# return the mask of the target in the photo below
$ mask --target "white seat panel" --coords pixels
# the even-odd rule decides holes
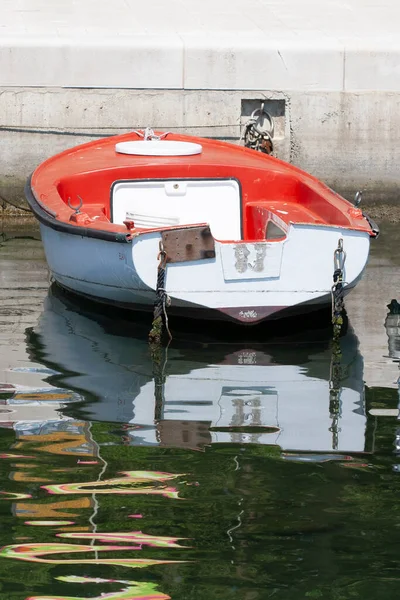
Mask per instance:
[[[133,220],[136,226],[146,228],[168,227],[175,225],[189,225],[199,223],[208,223],[214,237],[219,240],[241,240],[241,202],[240,183],[235,179],[219,179],[215,180],[199,179],[187,179],[165,180],[149,180],[119,181],[113,184],[111,197],[111,214],[112,222],[121,224],[126,220]]]

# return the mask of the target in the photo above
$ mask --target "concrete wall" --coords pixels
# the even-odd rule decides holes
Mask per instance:
[[[398,202],[400,129],[400,45],[398,31],[400,4],[397,0],[356,0],[245,0],[147,0],[145,4],[135,0],[76,0],[0,0],[0,195],[15,201],[21,198],[23,181],[39,162],[52,154],[96,136],[118,133],[148,126],[237,142],[247,117],[263,98],[276,121],[276,155],[309,171],[350,198],[358,188],[365,190],[364,202]]]

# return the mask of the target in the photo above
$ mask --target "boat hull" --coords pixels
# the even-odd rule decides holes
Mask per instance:
[[[209,259],[168,264],[165,288],[171,299],[170,314],[196,318],[227,320],[251,325],[263,321],[310,311],[331,304],[330,293],[334,268],[333,256],[339,239],[343,239],[343,244],[347,255],[345,266],[346,293],[354,287],[364,271],[369,253],[369,235],[364,232],[322,226],[292,225],[286,238],[281,241],[249,243],[241,242],[223,243],[215,241],[215,257]],[[41,233],[48,264],[55,281],[62,287],[76,293],[110,305],[132,310],[151,311],[155,303],[160,232],[144,233],[130,242],[105,240],[59,231],[42,222]],[[262,256],[262,261],[256,264],[257,257]]]

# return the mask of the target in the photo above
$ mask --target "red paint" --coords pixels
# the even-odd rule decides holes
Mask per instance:
[[[200,142],[203,148],[201,155],[170,157],[133,156],[115,153],[115,143],[139,138],[133,133],[91,142],[61,153],[47,160],[36,169],[32,177],[32,189],[35,196],[45,208],[56,213],[58,220],[75,226],[118,233],[139,233],[143,231],[130,222],[128,226],[110,223],[110,189],[115,180],[128,179],[203,178],[207,179],[236,178],[240,181],[242,194],[243,239],[247,241],[265,239],[266,226],[269,220],[279,220],[284,229],[292,222],[335,226],[368,232],[372,234],[368,223],[359,210],[315,178],[293,166],[267,155],[235,145],[217,141],[173,134],[168,134],[168,140]],[[68,199],[73,206],[78,203],[78,195],[83,199],[81,214],[77,215],[68,205]]]

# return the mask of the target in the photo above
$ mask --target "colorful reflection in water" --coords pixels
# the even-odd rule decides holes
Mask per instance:
[[[24,455],[7,453],[2,453],[4,454],[0,454],[0,459],[33,459],[36,457],[32,456],[28,456]]]
[[[142,548],[134,546],[94,546],[86,545],[53,543],[43,544],[27,544],[11,545],[3,547],[0,551],[0,557],[32,562],[55,564],[104,564],[128,567],[131,568],[140,568],[158,564],[173,563],[177,561],[163,560],[141,559],[94,558],[92,559],[57,559],[41,558],[54,554],[60,554],[64,553],[69,554],[79,553],[124,551],[137,550]]]
[[[0,491],[0,494],[5,497],[1,498],[0,499],[8,500],[9,499],[25,499],[33,497],[30,494],[16,493],[4,491]]]
[[[86,494],[90,493],[101,494],[118,494],[129,495],[142,494],[159,495],[174,499],[179,499],[177,488],[162,486],[145,486],[139,487],[139,484],[150,482],[159,483],[182,476],[181,475],[158,472],[134,471],[122,472],[123,477],[106,480],[83,483],[41,486],[51,494]],[[136,486],[131,488],[127,486]]]
[[[75,521],[69,521],[63,520],[65,521],[59,520],[61,521],[52,520],[44,521],[39,520],[35,521],[25,521],[25,525],[38,526],[49,527],[56,526],[60,526],[73,525]]]
[[[119,533],[98,533],[94,534],[90,533],[65,533],[57,534],[58,537],[73,539],[85,539],[98,540],[102,542],[129,542],[138,544],[139,548],[143,545],[154,547],[175,548],[183,548],[184,546],[179,545],[177,542],[179,538],[160,536],[154,536],[145,534],[140,531],[135,532]]]
[[[66,500],[55,502],[47,502],[45,503],[40,501],[24,502],[18,502],[14,504],[13,509],[14,514],[18,517],[32,519],[37,518],[42,521],[48,519],[52,520],[53,519],[57,520],[72,517],[78,517],[81,512],[90,509],[92,505],[92,499],[89,497],[82,497],[76,500]]]
[[[48,406],[37,391],[20,396],[27,411],[29,401],[40,416],[49,410],[49,418],[25,420],[26,414],[19,405],[20,420],[0,426],[1,511],[4,547],[0,551],[0,598],[6,600],[177,600],[196,599],[263,600],[267,597],[289,600],[296,598],[387,600],[399,597],[400,584],[393,574],[397,564],[399,510],[395,501],[400,491],[400,479],[396,479],[393,449],[395,422],[375,420],[369,428],[369,439],[378,449],[378,454],[290,451],[282,452],[278,446],[242,443],[208,443],[209,425],[200,419],[207,406],[207,393],[198,404],[199,414],[192,422],[180,422],[172,402],[168,408],[171,419],[157,425],[163,446],[125,444],[127,428],[106,422],[85,422],[83,409],[72,409],[58,419],[63,393],[47,394]],[[369,406],[393,411],[398,403],[397,394],[382,390],[375,396],[369,391]],[[233,380],[222,394],[233,405],[244,393]],[[132,404],[129,372],[127,404]],[[193,441],[192,432],[197,432],[199,443]],[[248,397],[257,391],[250,386]],[[191,450],[201,447],[204,453]],[[186,399],[187,387],[181,395]]]
[[[99,595],[90,599],[86,595],[85,597],[69,596],[31,596],[26,600],[170,600],[170,596],[156,591],[156,586],[152,583],[117,580],[84,577],[69,576],[65,577],[57,577],[58,580],[71,583],[79,583],[83,584],[88,583],[102,584],[107,583],[118,583],[126,585],[121,591],[106,593],[103,592]]]
[[[161,565],[185,563],[180,557],[126,556],[126,553],[145,552],[145,548],[164,550],[173,549],[185,550],[177,537],[147,534],[140,531],[99,531],[100,524],[94,523],[102,509],[106,499],[114,497],[113,510],[116,517],[121,516],[119,506],[126,504],[129,498],[147,497],[179,499],[178,489],[168,483],[173,480],[177,481],[181,475],[156,470],[138,470],[120,471],[118,476],[106,477],[106,470],[111,467],[101,454],[90,423],[68,419],[52,419],[42,422],[20,421],[12,424],[16,438],[12,443],[12,448],[5,448],[0,456],[13,470],[8,473],[8,478],[16,486],[24,485],[23,490],[0,491],[0,499],[11,502],[11,511],[15,518],[23,518],[24,525],[30,527],[31,536],[15,535],[15,543],[4,546],[0,551],[0,557],[40,565],[42,569],[47,565],[75,565],[77,569],[85,565],[91,568],[146,568]],[[93,600],[167,600],[171,597],[158,591],[156,583],[130,581],[114,578],[104,579],[75,575],[56,578],[66,584],[101,584],[101,592],[90,596]],[[60,595],[42,594],[25,596],[26,600],[81,600],[81,595],[68,593],[67,589]],[[135,512],[135,505],[130,504],[123,520],[129,524],[130,518],[144,518],[142,512]],[[24,395],[24,406],[28,407],[30,401],[37,403],[43,400],[38,392]],[[87,540],[88,544],[54,542],[54,535],[72,540]],[[80,495],[78,499],[67,498],[59,501],[50,500],[51,496],[63,496]],[[43,540],[45,530],[50,531],[53,539]],[[76,477],[75,481],[64,482],[67,475]],[[62,394],[50,400],[62,400]],[[81,481],[88,471],[90,476]],[[96,539],[103,545],[95,545]],[[28,485],[30,493],[24,492]],[[113,591],[106,591],[110,585]]]

